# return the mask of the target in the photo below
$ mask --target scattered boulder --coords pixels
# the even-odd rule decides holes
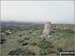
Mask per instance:
[[[52,35],[48,35],[48,38],[52,38],[53,36]]]
[[[25,42],[21,44],[24,46],[29,45],[27,44],[29,43]]]
[[[13,55],[17,52],[14,50],[13,50],[9,52],[8,55]]]
[[[42,34],[41,37],[44,37]]]
[[[33,35],[36,35],[36,33],[33,33]]]
[[[63,29],[70,29],[67,27],[65,28]]]
[[[6,35],[10,35],[12,32],[9,30],[7,30],[6,33]]]
[[[62,36],[64,34],[59,34]]]
[[[30,39],[30,37],[24,34],[20,34],[19,37],[22,37],[26,40]]]
[[[24,39],[21,39],[17,40],[18,42],[23,43],[24,41]]]
[[[45,38],[42,34],[41,37],[42,38],[38,38],[42,41],[46,39]]]
[[[17,30],[16,30],[13,32],[17,32]]]
[[[4,36],[5,34],[6,33],[1,33],[0,36]]]
[[[55,31],[55,29],[51,29],[51,33],[54,33]]]
[[[23,36],[25,40],[29,40],[31,38],[29,36],[25,35]]]

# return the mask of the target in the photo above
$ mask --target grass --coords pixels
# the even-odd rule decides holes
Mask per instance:
[[[42,35],[43,29],[43,25],[38,25],[24,26],[16,26],[8,27],[10,26],[6,27],[2,27],[1,30],[6,31],[6,30],[10,30],[12,33],[9,35],[2,36],[1,38],[5,39],[5,42],[2,44],[0,44],[1,48],[1,53],[2,55],[6,55],[14,53],[13,55],[47,55],[56,56],[59,52],[60,51],[70,51],[74,50],[74,42],[75,44],[74,39],[75,39],[74,34],[75,34],[73,28],[74,30],[75,25],[69,24],[52,24],[51,26],[54,30],[55,28],[55,32],[54,32],[50,35],[53,37],[47,38],[43,41],[40,40],[40,36]],[[21,36],[26,35],[31,39],[25,40],[27,39],[23,39],[25,38]],[[22,44],[27,44],[25,45]]]

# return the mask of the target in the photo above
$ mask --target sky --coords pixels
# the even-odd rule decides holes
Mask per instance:
[[[74,1],[1,1],[1,21],[11,21],[26,22],[44,22],[51,21],[53,23],[74,23]]]

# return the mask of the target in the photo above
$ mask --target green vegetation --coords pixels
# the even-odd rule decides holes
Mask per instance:
[[[10,52],[9,53],[8,55],[20,55],[18,54],[23,55],[35,55],[35,52],[32,52],[24,48],[19,48]]]
[[[39,47],[43,49],[53,48],[53,47],[52,43],[46,40],[42,40],[44,41],[39,41],[38,46]]]
[[[6,39],[2,38],[0,38],[0,44],[1,44],[5,43]]]
[[[48,55],[55,56],[61,51],[73,51],[74,49],[74,42],[75,44],[74,39],[75,39],[74,34],[75,34],[74,29],[75,25],[69,24],[53,24],[51,25],[52,29],[56,30],[55,31],[51,33],[51,35],[47,38],[46,38],[43,40],[41,40],[41,36],[43,31],[43,26],[45,25],[40,24],[42,25],[37,25],[23,26],[10,26],[12,27],[9,26],[5,27],[1,27],[1,32],[4,33],[5,33],[5,35],[2,35],[0,38],[0,40],[1,44],[0,42],[1,50],[1,56],[8,55]],[[6,32],[8,30],[10,30],[11,34],[6,34]]]

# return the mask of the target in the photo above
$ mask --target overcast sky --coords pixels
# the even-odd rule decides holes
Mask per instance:
[[[74,1],[1,1],[1,20],[4,21],[21,21],[25,22],[23,21],[32,22],[42,22],[51,21],[53,23],[74,23]]]

